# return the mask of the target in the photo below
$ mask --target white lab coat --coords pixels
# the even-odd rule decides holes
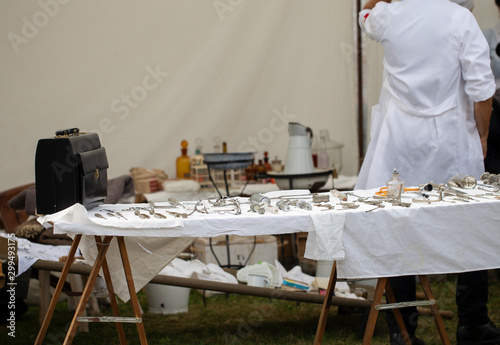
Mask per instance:
[[[404,0],[390,4],[380,1],[373,10],[365,10],[360,13],[359,18],[362,29],[369,37],[382,44],[385,53],[383,86],[378,104],[372,108],[371,138],[356,186],[357,189],[369,189],[384,186],[396,167],[406,186],[417,185],[428,182],[442,183],[459,174],[474,175],[477,179],[484,171],[482,150],[473,112],[473,103],[489,99],[495,92],[494,78],[491,71],[488,45],[471,12],[447,0]]]

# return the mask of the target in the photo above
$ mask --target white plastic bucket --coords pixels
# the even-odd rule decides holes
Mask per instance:
[[[175,314],[187,312],[189,303],[190,288],[181,287],[150,283],[146,285],[146,295],[148,299],[148,312],[156,314]]]
[[[330,277],[334,261],[322,260],[318,260],[317,262],[316,273],[316,277],[324,277],[328,278]]]

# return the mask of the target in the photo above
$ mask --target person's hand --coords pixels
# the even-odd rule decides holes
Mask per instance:
[[[483,158],[487,157],[486,156],[487,148],[487,140],[489,133],[489,127],[492,110],[492,97],[484,101],[474,103],[474,115],[478,132],[480,138],[483,154]]]

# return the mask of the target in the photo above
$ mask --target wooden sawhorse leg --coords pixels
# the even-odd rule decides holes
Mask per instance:
[[[110,303],[113,311],[113,315],[118,317],[120,315],[119,312],[118,304],[116,300],[114,289],[111,278],[108,265],[106,259],[104,259],[102,267],[104,277],[108,293]],[[126,339],[122,323],[116,322],[116,326],[120,342],[120,344],[126,344]]]
[[[326,326],[327,319],[332,298],[334,293],[334,289],[336,282],[337,278],[336,267],[336,261],[334,261],[325,297],[322,308],[314,342],[314,345],[318,345],[322,343],[322,340]]]
[[[37,345],[41,345],[44,339],[57,304],[72,263],[79,245],[82,235],[76,235],[72,243],[68,256],[68,258],[64,266],[59,279],[55,290],[51,300],[46,314],[43,321],[39,332],[34,344]]]
[[[114,238],[111,236],[107,236],[101,241],[100,237],[95,237],[100,239],[96,241],[98,248],[98,254],[95,261],[94,265],[89,276],[83,292],[77,307],[73,318],[65,338],[63,344],[71,344],[75,335],[76,334],[79,322],[77,319],[83,315],[88,300],[92,291],[99,272],[104,262],[106,253],[109,247],[110,242]]]
[[[117,237],[119,247],[123,265],[127,281],[128,288],[130,295],[130,299],[135,317],[138,318],[142,318],[141,310],[136,293],[129,259],[128,254],[126,249],[124,237]],[[147,345],[147,340],[144,325],[142,321],[139,323],[137,323],[137,328],[140,340],[140,345]]]
[[[39,319],[40,325],[42,325],[46,316],[48,312],[51,301],[50,290],[50,278],[51,274],[50,271],[44,270],[38,270],[39,292],[39,302],[40,308]]]
[[[450,344],[449,338],[446,331],[441,315],[438,308],[436,304],[432,304],[430,308],[438,330],[442,343],[448,345]],[[419,278],[423,288],[425,295],[428,300],[433,300],[435,299],[432,293],[427,275],[420,275]]]
[[[110,321],[116,323],[120,342],[123,345],[127,343],[121,322],[136,322],[141,345],[147,345],[147,341],[139,304],[135,290],[128,254],[125,245],[124,237],[117,237],[118,244],[127,281],[132,306],[135,318],[119,318],[118,306],[115,299],[113,287],[106,258],[106,254],[113,236],[107,236],[102,239],[96,235],[96,242],[98,246],[98,254],[84,290],[78,306],[63,344],[67,345],[71,344],[76,332],[80,320],[94,322],[106,322]],[[110,302],[112,306],[114,317],[95,317],[83,318],[82,314],[101,268],[103,269],[104,276],[110,295]]]
[[[384,291],[385,290],[388,302],[395,305],[392,307],[395,318],[406,345],[411,345],[410,339],[400,312],[398,308],[406,306],[410,306],[410,302],[396,302],[395,298],[387,278],[379,278],[376,287],[362,344],[367,345],[371,344],[371,340],[373,336],[374,331]],[[443,344],[447,345],[451,345],[440,314],[436,304],[431,304],[431,310],[433,315]],[[419,277],[428,300],[434,300],[426,274]]]

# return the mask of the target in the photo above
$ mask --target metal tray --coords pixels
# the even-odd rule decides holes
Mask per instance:
[[[211,153],[203,154],[204,159],[204,163],[211,169],[218,170],[227,170],[242,169],[247,167],[253,163],[254,157],[254,152],[239,152],[237,153]]]

